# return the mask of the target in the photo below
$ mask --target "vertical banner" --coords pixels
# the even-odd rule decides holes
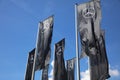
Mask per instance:
[[[65,39],[62,39],[62,40],[55,44],[55,56],[54,65],[54,69],[53,73],[54,75],[54,79],[52,80],[67,80],[67,76],[65,66],[64,57],[64,53],[63,55],[64,51],[65,43]]]
[[[74,76],[75,66],[75,59],[77,58],[74,58],[66,61],[67,63],[67,80],[74,80]]]
[[[97,44],[98,50],[96,48],[92,48],[89,53],[90,53],[89,57],[90,65],[90,72],[91,74],[90,73],[91,79],[92,80],[93,79],[104,80],[109,78],[110,77],[109,72],[109,65],[106,51],[105,44],[105,39],[104,41],[105,37],[105,31],[103,30],[101,30],[101,34],[99,39],[98,40],[98,46]],[[96,77],[93,76],[96,75]]]
[[[39,23],[38,35],[37,38],[36,48],[35,55],[36,55],[35,58],[36,56],[35,61],[35,70],[39,70],[43,68],[48,64],[49,64],[50,57],[51,53],[50,55],[51,51],[51,46],[50,48],[51,44],[53,29],[53,16],[50,16],[50,17],[46,19],[42,22]]]
[[[82,54],[80,55],[80,59],[81,58],[87,55],[89,57],[90,71],[90,80],[104,80],[108,78],[109,78],[108,67],[108,62],[106,53],[105,48],[104,40],[102,35],[100,27],[101,17],[101,13],[100,0],[92,0],[87,3],[81,4],[77,6],[77,22],[78,30],[80,34],[82,49],[81,48]],[[105,67],[104,69],[102,68]]]
[[[43,67],[42,74],[42,79],[40,80],[48,80],[48,75],[49,65],[48,63],[45,67],[44,69]]]
[[[31,80],[32,73],[33,65],[34,60],[35,48],[30,52],[29,53],[27,65],[25,77],[25,80]]]
[[[103,30],[101,30],[101,35],[99,39],[99,49],[100,47],[99,54],[100,52],[98,60],[99,58],[98,62],[99,60],[99,66],[100,76],[101,74],[100,80],[107,79],[110,77],[109,72],[109,65],[107,55],[105,43],[105,31]]]
[[[80,34],[82,49],[82,55],[80,56],[85,57],[83,56],[88,55],[88,47],[93,47],[95,43],[95,39],[93,38],[99,38],[100,36],[100,28],[101,16],[100,1],[96,0],[98,1],[93,0],[95,1],[90,1],[86,3],[78,5],[77,8],[77,22],[78,30]]]

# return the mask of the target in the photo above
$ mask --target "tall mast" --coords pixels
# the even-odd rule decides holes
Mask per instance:
[[[80,68],[79,55],[79,49],[78,36],[78,30],[77,26],[78,28],[77,23],[77,4],[75,4],[75,31],[76,35],[75,33],[76,37],[76,58],[77,70],[77,80],[80,80]]]

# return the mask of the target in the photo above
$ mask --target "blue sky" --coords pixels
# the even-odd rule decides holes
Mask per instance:
[[[0,0],[0,80],[24,80],[24,77],[27,60],[28,52],[34,48],[36,43],[37,32],[38,26],[39,21],[41,21],[53,14],[55,15],[54,24],[53,35],[51,47],[52,48],[52,52],[51,57],[52,55],[51,61],[52,61],[54,50],[54,44],[63,38],[67,39],[66,40],[66,44],[64,56],[65,56],[65,60],[75,57],[75,16],[74,7],[75,3],[83,3],[88,1],[90,0],[58,0],[60,1],[54,0]],[[120,41],[120,14],[120,0],[101,0],[102,10],[102,16],[101,27],[106,30],[106,36],[105,34],[107,54],[108,56],[110,66],[111,78],[108,80],[120,80],[120,47],[119,49]],[[83,59],[82,61],[81,59],[81,71],[83,75],[88,74],[86,68],[87,70],[87,59]],[[81,77],[84,78],[84,76]]]

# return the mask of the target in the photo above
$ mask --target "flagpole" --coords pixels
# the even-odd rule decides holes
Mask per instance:
[[[80,80],[80,69],[79,56],[79,49],[78,36],[78,30],[77,26],[78,28],[77,23],[77,4],[75,4],[75,27],[76,39],[76,58],[77,70],[77,80]]]
[[[35,51],[34,58],[33,67],[31,80],[34,80],[35,71],[35,67],[36,55],[36,49]]]
[[[27,68],[29,56],[29,55],[28,53],[27,59],[26,70],[24,76],[24,80],[26,79],[26,74],[27,76],[26,72],[27,74]]]
[[[34,60],[33,67],[31,80],[34,80],[35,72],[35,68],[36,56],[36,51],[35,49]]]
[[[40,30],[39,26],[40,22],[38,25],[38,29],[36,42],[36,46],[35,50],[34,59],[33,67],[31,80],[34,80],[35,72],[35,65],[36,61],[37,51],[38,51],[37,46],[39,35],[39,28]]]

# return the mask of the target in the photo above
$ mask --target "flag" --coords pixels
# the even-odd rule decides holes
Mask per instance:
[[[35,48],[33,50],[29,52],[28,60],[27,65],[25,77],[25,80],[31,80],[32,72],[34,60]]]
[[[81,53],[80,58],[84,57],[85,55],[89,55],[88,50],[89,47],[93,47],[95,43],[95,39],[94,38],[98,39],[100,36],[100,26],[101,16],[100,1],[98,0],[91,0],[93,1],[89,1],[89,2],[77,5],[77,28],[79,29],[77,29],[79,33],[81,40],[82,50],[81,48],[82,53],[81,51],[82,55]]]
[[[75,64],[75,59],[77,58],[72,58],[74,59],[67,60],[67,80],[74,80],[74,76]]]
[[[99,39],[99,43],[100,51],[99,50],[100,55],[99,53],[99,59],[98,57],[99,61],[98,59],[99,63],[99,67],[100,75],[101,75],[100,80],[107,79],[110,77],[109,72],[109,65],[107,55],[105,43],[105,32],[103,29],[101,32],[101,35]]]
[[[52,80],[67,80],[67,76],[65,66],[64,57],[64,53],[63,55],[64,51],[65,43],[65,39],[62,39],[62,40],[55,44],[55,54],[54,67],[53,76],[54,74],[54,79]]]
[[[89,54],[90,52],[89,56],[90,68],[90,74],[91,80],[104,80],[109,78],[110,77],[109,72],[109,67],[107,55],[105,45],[105,39],[104,41],[105,37],[105,31],[103,30],[101,30],[101,34],[100,37],[98,41],[98,46],[97,44],[98,49],[94,48],[96,47],[91,48]]]
[[[50,45],[51,46],[52,35],[53,29],[53,16],[50,16],[50,17],[41,22],[40,21],[38,28],[39,26],[38,32],[36,45],[35,56],[36,54],[35,63],[35,70],[39,70],[43,68],[48,64],[49,64],[51,49]]]
[[[82,54],[80,55],[80,59],[81,58],[87,55],[89,57],[90,71],[90,77],[91,79],[89,80],[104,80],[108,78],[109,78],[108,67],[108,62],[106,52],[104,41],[103,31],[101,31],[100,27],[101,17],[101,13],[100,0],[93,0],[83,4],[77,5],[77,25],[81,40],[82,50],[81,48]]]
[[[48,63],[45,67],[44,69],[43,67],[42,74],[42,80],[48,80],[48,73],[49,65]]]

